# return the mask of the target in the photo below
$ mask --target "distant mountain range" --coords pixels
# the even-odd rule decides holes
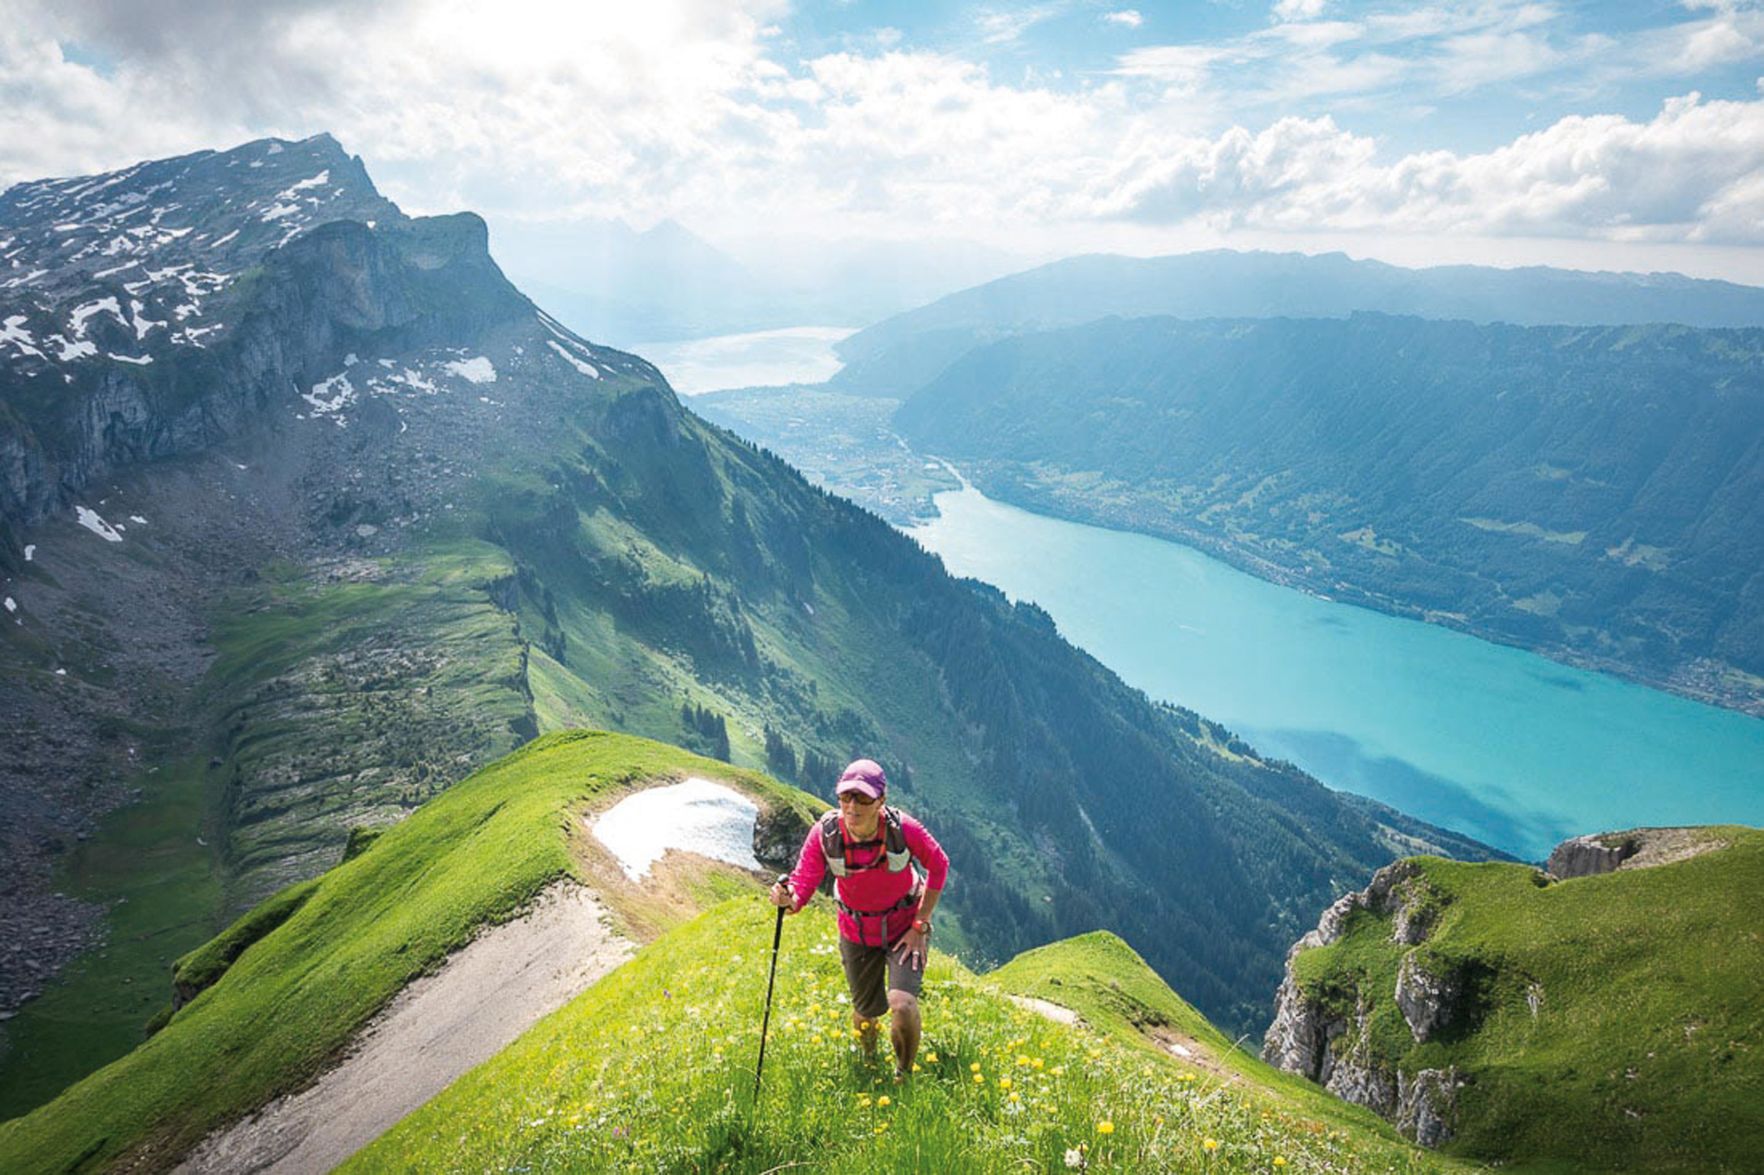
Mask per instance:
[[[1594,273],[1537,267],[1507,270],[1469,265],[1411,269],[1334,254],[1316,256],[1220,250],[1150,258],[1093,255],[1066,259],[967,289],[877,323],[838,344],[846,367],[833,382],[845,391],[905,398],[974,346],[1006,336],[1073,325],[1108,317],[1172,316],[1182,318],[1343,317],[1361,310],[1483,323],[1606,325],[1668,323],[1713,327],[1764,326],[1764,289],[1672,274]]]
[[[552,223],[499,222],[492,227],[491,252],[514,280],[564,324],[592,338],[624,346],[808,325],[848,326],[870,322],[1014,267],[1010,258],[993,250],[934,241],[899,242],[847,241],[815,247],[776,245],[764,255],[740,261],[670,219],[639,232],[619,220]]]

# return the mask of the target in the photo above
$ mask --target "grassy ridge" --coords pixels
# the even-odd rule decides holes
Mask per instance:
[[[995,984],[939,954],[927,975],[923,997],[927,1029],[919,1074],[904,1086],[891,1083],[889,1062],[865,1063],[855,1049],[831,916],[816,908],[786,923],[760,1102],[753,1104],[753,1081],[773,914],[759,896],[735,898],[671,932],[487,1063],[469,1073],[344,1166],[346,1171],[445,1170],[765,1172],[795,1165],[827,1170],[927,1171],[1064,1170],[1069,1166],[1126,1171],[1424,1171],[1457,1169],[1454,1163],[1414,1150],[1369,1116],[1348,1109],[1340,1126],[1291,1103],[1144,1050],[1131,1028],[1063,1026],[1015,1006]],[[1068,951],[1047,973],[1107,984],[1088,967],[1129,962],[1128,985],[1157,984],[1159,1003],[1180,1002],[1118,939],[1090,936],[1117,949]]]
[[[1453,1152],[1545,1170],[1757,1170],[1764,1147],[1764,1062],[1755,1044],[1764,1034],[1764,936],[1757,927],[1756,896],[1764,891],[1764,831],[1725,826],[1701,831],[1728,846],[1671,864],[1539,885],[1537,871],[1521,866],[1420,860],[1440,924],[1416,955],[1434,974],[1459,976],[1466,992],[1459,1015],[1427,1043],[1417,1043],[1392,997],[1405,947],[1390,941],[1391,919],[1361,910],[1337,943],[1301,953],[1294,967],[1304,992],[1351,1021],[1358,1000],[1370,1008],[1365,1031],[1376,1060],[1406,1072],[1456,1065],[1466,1077]]]
[[[1178,1049],[1186,1050],[1193,1063],[1242,1090],[1246,1083],[1263,1105],[1288,1114],[1302,1114],[1333,1129],[1395,1134],[1376,1116],[1321,1090],[1316,1084],[1266,1064],[1251,1050],[1231,1040],[1191,1005],[1169,988],[1130,946],[1112,934],[1099,931],[1026,952],[985,977],[1011,993],[1049,1001],[1077,1012],[1089,1025],[1162,1055]]]
[[[807,804],[808,800],[762,777],[642,740],[597,732],[572,732],[543,738],[455,786],[385,833],[365,852],[325,873],[293,915],[241,953],[215,982],[146,1043],[26,1116],[0,1125],[0,1171],[26,1172],[102,1166],[127,1155],[158,1165],[182,1152],[210,1129],[304,1084],[404,985],[470,939],[479,926],[510,916],[552,879],[576,869],[568,843],[570,812],[627,781],[691,772],[732,780],[774,803]]]

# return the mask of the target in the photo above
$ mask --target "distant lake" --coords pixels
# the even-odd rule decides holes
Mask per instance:
[[[1708,823],[1764,824],[1764,722],[1433,626],[1321,599],[1256,579],[1188,547],[1159,539],[1049,518],[995,502],[971,487],[936,495],[940,518],[909,531],[958,575],[977,577],[1047,609],[1065,635],[1149,695],[1186,706],[1232,728],[1265,755],[1289,759],[1333,787],[1362,794],[1535,861],[1566,836],[1639,826]]]
[[[731,388],[825,382],[842,366],[832,346],[855,332],[851,327],[802,326],[673,342],[638,344],[627,349],[655,364],[679,395],[689,396]]]

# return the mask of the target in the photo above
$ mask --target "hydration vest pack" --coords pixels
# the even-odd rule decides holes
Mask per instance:
[[[885,867],[889,873],[899,873],[912,867],[912,857],[905,840],[900,814],[893,807],[885,807],[880,837],[868,841],[852,842],[845,840],[838,811],[828,811],[819,822],[821,844],[829,871],[835,878],[843,878],[855,873]],[[853,865],[850,860],[851,850],[872,847],[880,844],[885,852],[864,865]]]

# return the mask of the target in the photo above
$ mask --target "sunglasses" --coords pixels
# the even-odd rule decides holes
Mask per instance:
[[[839,793],[837,797],[839,803],[843,804],[847,802],[866,807],[878,802],[880,797],[873,798],[865,796],[860,792],[849,792]]]

